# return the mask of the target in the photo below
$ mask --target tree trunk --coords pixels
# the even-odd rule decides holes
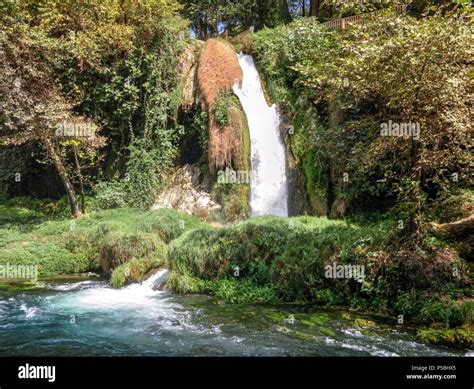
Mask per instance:
[[[456,240],[462,240],[474,236],[474,214],[466,218],[454,222],[441,224],[433,223],[428,223],[428,230],[435,235],[449,239]]]
[[[85,200],[84,183],[84,179],[82,174],[82,170],[77,153],[76,147],[74,147],[73,150],[75,163],[79,180],[80,189],[81,201],[81,206],[80,208],[82,213],[85,213]]]
[[[289,10],[288,1],[286,0],[280,0],[280,14],[283,21],[286,24],[290,23],[292,20],[292,18]]]
[[[327,211],[326,212],[326,216],[331,219],[331,212],[333,205],[335,201],[335,190],[333,177],[332,172],[332,168],[331,164],[330,159],[327,159],[325,163],[326,165],[326,173],[328,181],[327,182],[326,193],[327,197],[326,202]]]
[[[419,142],[413,139],[411,141],[411,161],[412,171],[410,179],[411,179],[411,186],[408,197],[410,201],[411,205],[408,224],[408,231],[412,241],[416,246],[420,244],[422,240],[422,228],[421,205],[421,189],[420,185],[421,181],[421,168],[419,165]]]
[[[74,188],[70,180],[65,167],[50,138],[44,137],[42,140],[51,159],[60,177],[69,199],[72,214],[76,219],[82,216],[82,213],[79,206]]]
[[[311,16],[313,16],[317,18],[319,17],[320,1],[321,0],[311,0],[310,5],[310,12]]]
[[[474,262],[474,213],[468,217],[454,222],[441,224],[433,223],[429,223],[426,229],[434,235],[451,241],[456,243],[456,249],[462,257],[469,261]]]

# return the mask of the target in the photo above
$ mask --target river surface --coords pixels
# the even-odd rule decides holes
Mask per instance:
[[[430,346],[416,342],[413,335],[390,323],[364,316],[376,323],[376,327],[359,327],[355,322],[356,314],[332,310],[317,310],[299,306],[287,306],[271,307],[255,305],[236,305],[223,303],[213,298],[204,296],[180,296],[153,290],[149,284],[137,284],[118,290],[110,288],[105,281],[90,280],[86,281],[46,284],[40,288],[26,291],[0,290],[0,355],[41,356],[371,356],[431,356],[466,355],[466,351]]]

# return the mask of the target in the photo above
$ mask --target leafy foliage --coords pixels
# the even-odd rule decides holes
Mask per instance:
[[[302,164],[311,151],[317,155],[315,169],[327,175],[323,179],[328,185],[325,189],[327,198],[343,197],[352,204],[352,209],[367,207],[384,207],[390,200],[392,205],[397,201],[402,218],[411,218],[429,198],[457,187],[469,187],[469,150],[472,144],[469,116],[470,89],[468,78],[472,59],[467,48],[472,46],[471,24],[458,12],[442,15],[438,13],[422,19],[395,15],[389,12],[367,20],[365,24],[351,28],[343,34],[326,29],[310,19],[304,19],[274,30],[263,30],[254,36],[253,49],[275,100],[287,102],[287,112],[292,119],[294,134],[291,139],[293,150]],[[401,137],[381,137],[381,124],[390,121],[404,123],[419,123],[421,130],[420,141]],[[460,178],[453,182],[453,173]],[[346,172],[349,181],[342,180]],[[328,213],[332,205],[328,198]]]
[[[230,116],[231,96],[230,94],[225,92],[221,92],[217,98],[214,107],[214,117],[217,123],[220,127],[224,127],[228,125],[230,120]]]
[[[143,173],[143,177],[130,181],[129,185],[145,182],[144,187],[137,186],[134,192],[149,189],[151,174],[157,174],[157,183],[176,156],[177,146],[174,134],[174,109],[170,98],[177,86],[176,64],[177,56],[183,45],[180,34],[186,27],[186,22],[178,16],[179,5],[173,0],[149,0],[142,2],[112,0],[105,3],[101,1],[53,2],[27,0],[9,2],[2,16],[2,65],[11,67],[3,69],[6,93],[1,96],[12,108],[3,110],[1,124],[14,131],[15,141],[54,140],[54,145],[47,150],[56,152],[74,184],[86,185],[90,189],[100,176],[110,179],[124,174],[127,166],[133,170],[137,163],[126,161],[137,157],[137,147],[143,148],[146,155],[153,159],[153,164],[147,159],[146,170],[134,169],[134,175]],[[79,118],[92,118],[100,127],[102,139],[109,141],[106,148],[103,142],[96,145],[106,153],[107,158],[102,164],[98,158],[90,159],[90,150],[84,149],[80,138],[74,138],[75,146],[58,142],[53,133],[57,125],[73,115]],[[32,106],[15,104],[15,100],[32,101]],[[85,158],[75,164],[72,156]],[[89,172],[97,179],[86,180]],[[153,194],[145,193],[145,199]]]

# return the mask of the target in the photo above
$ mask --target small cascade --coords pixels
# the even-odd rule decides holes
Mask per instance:
[[[288,216],[288,185],[286,173],[286,157],[285,148],[279,131],[280,119],[276,105],[268,106],[263,91],[261,81],[252,56],[239,53],[238,60],[243,72],[242,88],[235,84],[233,90],[240,100],[247,117],[251,141],[251,169],[250,192],[250,207],[252,216],[267,215]]]
[[[161,269],[141,283],[135,283],[120,289],[115,289],[108,287],[88,287],[79,291],[74,295],[77,305],[90,308],[109,308],[133,305],[149,305],[151,298],[163,292],[158,291],[163,285],[166,280],[169,269]]]

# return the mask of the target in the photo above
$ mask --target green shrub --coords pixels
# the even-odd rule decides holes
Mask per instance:
[[[280,293],[277,286],[268,284],[262,286],[258,286],[249,280],[223,279],[213,285],[212,290],[212,294],[221,299],[227,302],[234,303],[244,303],[275,304],[281,302]]]
[[[446,267],[451,270],[453,258],[446,252],[428,252],[422,254],[404,250],[398,251],[383,248],[393,235],[388,224],[384,221],[362,227],[345,222],[304,216],[291,218],[259,217],[217,229],[193,229],[170,243],[169,262],[176,281],[168,284],[172,290],[190,292],[195,289],[201,293],[210,293],[228,301],[287,301],[304,301],[326,306],[348,304],[352,307],[404,316],[406,320],[428,323],[442,323],[453,328],[467,321],[468,307],[463,306],[455,301],[468,295],[469,288],[462,285],[455,285],[445,280]],[[365,265],[365,279],[363,283],[350,279],[329,279],[325,277],[325,266],[335,263]],[[440,295],[433,298],[433,287]],[[413,267],[412,261],[422,265]]]
[[[156,255],[163,257],[166,250],[166,247],[159,237],[153,234],[138,232],[127,233],[114,232],[104,235],[97,247],[99,251],[101,260],[102,267],[107,274],[120,265],[129,261],[133,258],[144,258]]]
[[[340,292],[329,289],[315,289],[313,292],[313,300],[317,305],[324,306],[334,306],[342,304],[344,302],[344,298]]]
[[[465,290],[459,288],[452,290],[450,286],[443,290],[437,290],[437,295],[433,296],[432,292],[428,290],[423,290],[407,292],[399,292],[393,304],[394,311],[397,315],[401,314],[407,319],[428,324],[437,323],[441,323],[448,327],[455,327],[463,324],[472,322],[473,312],[473,305],[469,300],[459,304],[456,300],[464,297]]]
[[[278,292],[281,298],[288,301],[297,300],[312,300],[315,289],[330,285],[324,277],[324,266],[337,259],[337,254],[361,244],[361,237],[366,237],[370,230],[366,230],[351,226],[339,221],[331,221],[324,218],[315,218],[301,217],[288,219],[275,217],[259,217],[245,221],[231,227],[225,227],[214,230],[198,229],[190,231],[171,243],[169,257],[172,269],[182,274],[188,274],[197,278],[215,282],[232,275],[235,265],[243,279],[251,280],[255,286],[261,287],[278,285]],[[356,263],[361,258],[356,255],[346,255],[345,261]],[[373,239],[377,240],[377,234],[372,234]]]
[[[210,283],[200,279],[191,276],[185,273],[183,274],[176,271],[172,271],[167,281],[167,287],[174,291],[175,293],[184,294],[201,294],[210,293],[212,290]]]
[[[467,217],[474,212],[474,191],[465,189],[467,190],[457,190],[452,192],[444,193],[440,196],[428,206],[427,212],[430,218],[441,223],[446,223],[455,221]]]
[[[112,181],[110,182],[101,182],[97,184],[95,188],[97,201],[98,201],[102,209],[122,208],[126,207],[127,203],[126,196],[127,198],[127,192],[126,192],[124,183],[119,181]]]
[[[468,323],[474,323],[474,301],[467,301],[465,302],[464,302],[462,307],[465,320]]]
[[[82,253],[72,253],[57,242],[41,240],[35,240],[27,238],[20,241],[11,242],[0,247],[0,264],[5,265],[9,264],[14,265],[38,265],[39,276],[50,276],[60,274],[72,274],[87,271],[91,265],[90,260]]]
[[[223,205],[222,211],[225,221],[230,222],[237,222],[246,219],[250,213],[249,193],[250,189],[249,185],[245,184],[219,184],[214,185],[213,194],[218,203]]]
[[[197,218],[184,213],[180,213],[174,210],[162,208],[162,209],[152,210],[145,214],[137,224],[140,230],[146,231],[158,234],[161,239],[166,243],[168,243],[181,235],[187,231],[199,228],[208,228],[207,224]]]
[[[435,298],[425,302],[422,302],[419,316],[422,321],[427,323],[434,322],[446,323],[447,326],[454,327],[461,325],[465,322],[465,318],[462,306],[446,298],[441,299]]]
[[[231,94],[227,92],[221,92],[218,96],[215,103],[214,108],[214,117],[219,127],[225,127],[229,125],[230,119],[230,110],[232,102]]]

